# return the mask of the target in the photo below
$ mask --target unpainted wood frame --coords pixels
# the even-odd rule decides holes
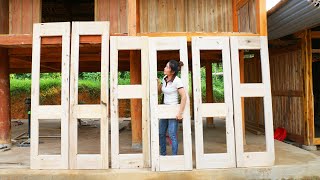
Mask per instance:
[[[273,127],[272,104],[271,96],[270,73],[268,51],[268,41],[267,36],[261,36],[259,37],[230,37],[231,51],[231,58],[233,87],[234,114],[236,145],[236,153],[237,167],[267,166],[273,166],[275,159],[274,145],[273,132]],[[244,152],[243,133],[246,130],[242,128],[243,121],[242,116],[241,97],[263,97],[264,107],[265,132],[266,142],[266,152]],[[239,50],[260,50],[261,62],[262,79],[262,83],[240,83]]]
[[[113,36],[110,40],[111,47],[110,64],[110,79],[111,113],[111,164],[112,168],[146,168],[150,167],[150,130],[149,107],[149,74],[148,67],[149,69],[148,50],[148,37],[139,37],[131,36],[125,37],[117,36]],[[119,109],[118,100],[120,99],[142,99],[142,137],[143,143],[142,145],[143,149],[142,153],[134,154],[120,154],[119,150],[120,146],[119,140]],[[141,50],[141,85],[118,85],[118,74],[119,70],[118,67],[119,61],[118,54],[119,50]]]
[[[189,83],[188,76],[188,65],[187,42],[187,37],[154,37],[149,39],[149,51],[150,91],[150,106],[151,128],[151,151],[152,163],[151,167],[153,171],[162,171],[185,170],[192,170],[192,148],[191,131],[190,110],[190,106],[188,92]],[[184,64],[181,70],[181,78],[184,85],[185,91],[187,94],[187,101],[184,112],[183,117],[183,141],[184,155],[168,156],[160,156],[159,149],[159,119],[168,118],[176,118],[176,114],[178,113],[180,105],[159,105],[158,102],[157,75],[157,51],[163,51],[166,50],[180,50],[180,59]]]
[[[193,81],[193,86],[194,114],[195,138],[196,162],[196,169],[217,168],[228,168],[236,166],[235,159],[235,147],[233,115],[232,83],[231,70],[229,37],[192,37],[192,59]],[[200,50],[222,50],[222,56],[224,87],[224,91],[225,103],[202,103],[201,83],[200,64]],[[204,151],[203,126],[203,117],[226,117],[226,137],[227,153],[211,153],[205,154]]]
[[[110,24],[106,21],[102,21],[98,22],[73,22],[72,25],[71,64],[70,89],[71,87],[70,96],[70,169],[109,169],[108,156],[108,105],[109,107],[108,98],[108,82],[109,60],[109,30]],[[90,105],[92,104],[79,104],[78,99],[79,56],[80,35],[101,35],[101,95],[100,93],[101,100],[100,104]],[[78,119],[85,119],[83,118],[100,119],[100,154],[78,154]]]
[[[44,23],[34,24],[33,31],[32,58],[32,80],[31,99],[32,97],[31,108],[32,113],[31,116],[31,151],[30,153],[31,169],[68,169],[69,165],[68,161],[69,141],[69,72],[70,38],[70,22],[65,22],[63,23]],[[62,51],[61,74],[61,105],[40,105],[40,66],[41,38],[49,36],[62,36]],[[61,119],[61,155],[39,155],[39,121],[44,120],[56,120]]]

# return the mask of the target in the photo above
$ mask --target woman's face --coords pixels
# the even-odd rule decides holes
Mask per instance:
[[[164,75],[168,75],[166,76],[171,75],[175,74],[174,73],[174,71],[173,73],[170,67],[169,62],[168,62],[165,67],[164,70]]]

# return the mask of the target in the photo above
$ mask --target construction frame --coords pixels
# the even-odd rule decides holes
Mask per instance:
[[[70,85],[71,90],[70,93],[70,169],[109,169],[108,154],[108,123],[109,93],[108,89],[109,87],[108,83],[109,75],[108,76],[109,66],[109,22],[72,22],[71,64]],[[79,56],[80,36],[87,36],[90,35],[101,35],[101,88],[100,97],[101,99],[100,104],[92,105],[94,104],[79,104],[78,99],[79,60]],[[78,154],[78,120],[83,118],[100,119],[100,154]]]
[[[111,51],[110,62],[110,74],[111,109],[111,158],[112,156],[111,167],[114,168],[146,168],[150,167],[150,130],[149,107],[149,81],[148,79],[149,75],[148,67],[149,69],[148,46],[148,37],[117,37],[115,36],[110,38]],[[142,103],[142,149],[143,147],[142,153],[136,154],[120,154],[119,150],[120,146],[119,125],[119,109],[118,100],[121,99],[141,99]],[[141,80],[141,84],[127,85],[118,85],[118,62],[119,64],[118,54],[119,50],[141,50],[141,72],[142,76]]]

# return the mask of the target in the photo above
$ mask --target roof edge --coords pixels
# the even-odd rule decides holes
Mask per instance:
[[[270,16],[282,7],[287,3],[288,3],[288,0],[282,0],[280,1],[273,7],[269,10],[267,12],[267,17],[269,17]]]

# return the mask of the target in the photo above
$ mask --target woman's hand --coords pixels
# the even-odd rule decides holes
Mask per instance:
[[[180,121],[183,119],[183,113],[180,113],[180,112],[176,115],[176,119]]]

